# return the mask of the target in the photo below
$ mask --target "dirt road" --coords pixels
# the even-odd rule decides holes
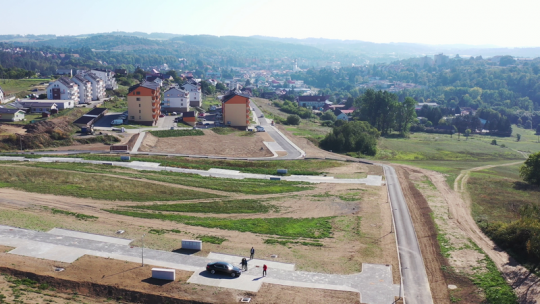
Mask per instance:
[[[519,299],[520,303],[540,303],[540,291],[539,278],[532,274],[525,268],[520,265],[505,252],[494,244],[481,230],[476,224],[471,213],[471,200],[469,195],[466,190],[466,184],[469,178],[470,172],[482,170],[498,166],[508,166],[521,163],[520,161],[501,165],[491,165],[474,168],[462,171],[460,175],[456,178],[453,190],[449,187],[443,174],[425,169],[414,168],[416,170],[421,172],[428,177],[435,186],[448,205],[449,215],[449,221],[464,232],[473,241],[492,259],[504,276],[514,289]],[[401,166],[405,168],[412,168],[407,166]]]

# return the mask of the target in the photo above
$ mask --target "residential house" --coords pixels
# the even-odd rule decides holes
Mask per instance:
[[[223,96],[222,100],[222,104],[223,120],[224,124],[235,127],[247,127],[250,123],[250,100],[249,96],[242,94],[237,91],[230,91],[227,95]]]
[[[202,104],[202,98],[203,98],[200,85],[195,81],[193,80],[188,80],[188,82],[184,84],[185,85],[181,88],[184,90],[188,92],[189,92],[190,100],[190,106],[193,107],[200,107]]]
[[[184,112],[188,112],[190,108],[190,93],[184,90],[183,90],[174,87],[164,92],[164,98],[162,107],[162,111],[167,113],[174,112],[182,113]]]
[[[300,96],[296,98],[296,102],[298,103],[298,106],[315,109],[323,108],[327,104],[331,105],[333,103],[329,101],[329,96]]]
[[[192,126],[195,126],[197,121],[197,117],[196,116],[195,111],[188,111],[190,112],[185,112],[182,114],[182,118],[183,122]]]
[[[100,78],[96,75],[92,73],[84,73],[86,74],[82,74],[84,78],[85,79],[89,81],[90,81],[92,88],[92,100],[102,100],[105,96],[105,85],[102,79]]]
[[[0,104],[4,102],[5,96],[4,92],[0,86]]]
[[[77,84],[79,88],[79,103],[90,103],[91,100],[92,102],[92,83],[88,80],[84,78],[82,74],[77,74],[70,79]]]
[[[21,99],[23,100],[18,100],[16,104],[14,103],[9,105],[16,107],[20,109],[28,109],[31,107],[28,105],[34,105],[38,108],[38,104],[47,104],[51,102],[51,100],[43,100],[25,99]],[[75,104],[75,100],[54,100],[55,108],[59,110],[63,110],[67,109],[74,108]]]
[[[146,77],[146,81],[149,82],[154,82],[160,85],[161,86],[163,86],[163,79],[157,76],[149,76],[151,77]]]
[[[161,94],[160,87],[157,83],[151,82],[143,82],[145,83],[131,87],[127,96],[128,110],[128,120],[144,125],[155,125],[157,122],[161,113]]]
[[[73,124],[81,128],[88,128],[93,126],[95,122],[101,118],[107,113],[108,109],[104,108],[95,108],[90,111],[82,116],[78,119],[73,122]]]
[[[417,111],[421,109],[424,105],[430,107],[430,108],[437,107],[438,107],[438,104],[437,103],[433,103],[426,102],[422,103],[417,103],[416,107],[415,105],[415,110],[417,110]]]
[[[98,77],[104,81],[105,87],[107,89],[114,90],[118,89],[118,85],[114,76],[116,74],[112,71],[107,69],[91,69],[90,72],[94,74]]]
[[[25,113],[23,110],[7,108],[0,108],[0,121],[11,121],[9,122],[21,121],[25,119]]]
[[[334,112],[335,115],[338,120],[349,121],[350,117],[354,111],[355,110],[348,110],[336,109]]]
[[[55,74],[58,75],[65,75],[69,77],[72,77],[73,75],[73,70],[71,69],[57,69]]]
[[[33,100],[28,100],[30,101],[20,101],[19,103],[23,104],[25,108],[28,108],[30,113],[53,113],[53,114],[58,112],[58,108],[56,102],[37,102]]]
[[[51,82],[47,88],[47,98],[50,100],[73,100],[77,105],[79,102],[79,86],[75,82],[70,79],[66,77],[61,77],[53,82]]]

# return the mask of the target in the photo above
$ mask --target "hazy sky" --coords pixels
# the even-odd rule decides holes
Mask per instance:
[[[162,32],[184,34],[236,35],[241,36],[260,35],[282,37],[305,38],[309,37],[358,40],[377,42],[408,42],[432,44],[467,44],[482,45],[487,44],[513,47],[540,46],[540,0],[489,1],[483,0],[454,0],[450,1],[426,0],[337,0],[324,1],[284,0],[106,0],[75,1],[67,0],[0,0],[0,34],[46,34],[69,35],[103,32],[122,31]]]

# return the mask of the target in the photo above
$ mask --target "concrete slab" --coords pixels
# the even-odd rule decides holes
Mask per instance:
[[[264,142],[268,147],[269,149],[277,152],[278,151],[286,151],[279,143],[275,142]]]
[[[289,271],[295,271],[295,264],[279,262],[268,260],[255,259],[249,260],[249,256],[245,256],[248,258],[248,269],[258,266],[262,272],[262,267],[265,263],[270,269],[279,269]],[[214,260],[216,260],[228,262],[236,266],[240,267],[240,263],[243,257],[234,255],[223,254],[210,252],[207,258]]]
[[[133,161],[129,163],[128,162],[129,166],[141,166],[146,167],[155,168],[160,166],[160,163],[150,162],[143,162],[137,161]]]
[[[236,175],[240,174],[240,171],[235,170],[221,169],[216,168],[212,168],[207,171],[208,173],[223,174],[229,174]]]
[[[205,270],[194,273],[187,282],[192,283],[225,288],[235,289],[240,290],[247,291],[256,292],[261,288],[262,282],[259,277],[251,275],[243,274],[239,277],[233,278],[228,275],[222,274],[211,274]]]
[[[53,229],[47,232],[47,233],[56,235],[67,236],[85,239],[98,241],[111,243],[123,245],[129,245],[133,240],[105,236],[94,234],[80,232],[69,230],[57,228],[53,228]]]
[[[31,257],[40,258],[55,261],[70,263],[72,263],[82,256],[88,252],[83,249],[76,248],[57,245],[38,242],[27,242],[27,243],[7,253]]]

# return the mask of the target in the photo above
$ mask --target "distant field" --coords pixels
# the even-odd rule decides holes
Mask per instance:
[[[473,217],[477,220],[481,220],[489,222],[497,221],[508,222],[519,219],[517,212],[520,206],[529,203],[540,204],[540,189],[533,190],[527,187],[519,176],[519,165],[513,166],[496,167],[486,170],[476,172],[472,172],[468,182],[468,189],[473,203],[472,208]]]
[[[48,82],[52,79],[20,79],[16,80],[12,79],[0,79],[0,85],[4,91],[6,95],[21,93],[25,93],[25,95],[32,93],[30,90],[33,86],[39,84],[43,82]]]
[[[207,202],[172,204],[156,204],[148,205],[124,206],[124,208],[128,208],[157,211],[178,212],[208,213],[217,214],[233,214],[256,213],[267,213],[271,211],[279,211],[279,209],[274,205],[264,203],[260,200],[250,199],[238,199],[236,200],[224,200]]]

